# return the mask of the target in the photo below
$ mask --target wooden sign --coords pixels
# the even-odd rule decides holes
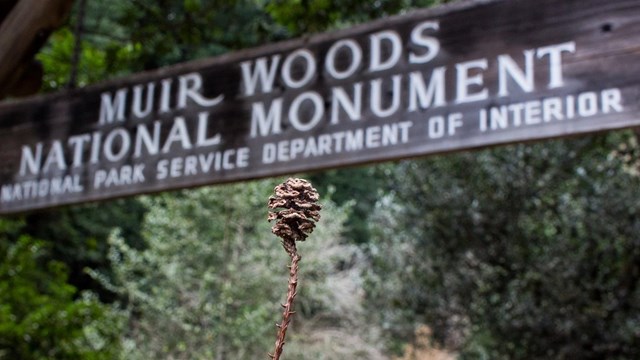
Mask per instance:
[[[508,0],[502,1],[465,1],[382,20],[354,28],[253,49],[140,74],[75,91],[5,103],[0,108],[0,214],[152,192],[469,149],[637,126],[640,122],[640,2],[633,0]]]

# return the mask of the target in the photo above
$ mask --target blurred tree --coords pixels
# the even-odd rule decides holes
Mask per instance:
[[[416,321],[433,325],[436,336],[450,347],[462,349],[462,358],[629,359],[640,357],[640,289],[640,245],[637,234],[640,228],[639,179],[619,149],[637,149],[634,139],[624,132],[534,145],[517,145],[506,148],[405,163],[400,167],[392,184],[392,195],[380,201],[374,223],[377,235],[369,250],[376,264],[369,278],[370,302],[374,309],[391,307],[381,315],[399,335],[412,331]]]
[[[372,2],[366,2],[350,0],[343,1],[331,0],[277,0],[265,3],[267,10],[272,16],[276,22],[285,26],[294,35],[324,31],[332,28],[349,26],[371,20],[380,18],[418,7],[427,7],[447,2],[451,0],[383,0]]]
[[[350,211],[346,224],[344,236],[357,244],[362,244],[368,242],[370,238],[369,216],[379,197],[383,194],[385,186],[393,170],[393,165],[387,164],[381,164],[374,166],[369,166],[325,171],[312,174],[308,177],[317,187],[321,193],[332,193],[332,198],[338,205],[351,204]]]
[[[240,359],[265,357],[273,344],[276,330],[273,324],[280,319],[281,303],[286,292],[288,259],[277,238],[270,234],[266,203],[275,183],[271,181],[260,181],[227,186],[204,188],[143,198],[150,210],[145,219],[143,231],[148,247],[142,250],[130,248],[120,233],[113,235],[110,257],[114,265],[114,281],[107,279],[97,272],[92,273],[125,300],[129,316],[129,330],[124,339],[125,349],[124,357],[128,359],[173,358],[206,359]],[[317,334],[323,329],[347,336],[365,338],[366,327],[362,326],[363,306],[358,285],[350,281],[359,278],[363,257],[356,246],[341,244],[339,236],[346,213],[343,209],[336,208],[323,196],[325,207],[318,227],[306,242],[300,245],[302,257],[299,294],[294,323],[294,335],[299,325],[303,332],[290,337],[290,343],[285,351],[304,359],[319,359],[311,349],[321,350],[331,358],[365,359],[364,354],[375,354],[377,350],[362,339],[360,345],[337,357],[336,352],[316,343],[311,334]]]
[[[46,255],[65,264],[70,271],[68,281],[74,286],[82,290],[91,290],[97,293],[103,301],[110,301],[114,300],[113,294],[107,291],[87,275],[85,269],[97,269],[104,272],[108,272],[111,266],[107,256],[109,247],[107,239],[114,227],[118,226],[127,237],[129,244],[135,248],[140,248],[144,246],[140,231],[141,224],[146,208],[135,199],[122,199],[99,204],[88,204],[59,209],[36,212],[22,216],[28,226],[22,229],[24,233],[37,239],[46,239],[49,250]]]
[[[23,235],[16,243],[9,243],[5,236],[0,235],[0,359],[31,359],[35,360],[56,359],[113,359],[118,353],[118,335],[121,325],[112,310],[88,294],[78,294],[75,288],[67,283],[67,269],[63,263],[47,260],[47,245]],[[0,219],[0,234],[18,232],[21,225]]]
[[[116,1],[102,2],[89,0],[86,4],[84,19],[82,48],[78,72],[78,85],[82,86],[115,77],[205,57],[218,55],[234,50],[258,45],[288,37],[286,30],[272,21],[261,2],[251,1],[231,1],[165,0],[153,2],[135,1]],[[78,19],[76,11],[67,25],[54,33],[50,42],[37,57],[44,65],[45,74],[44,91],[60,90],[69,80],[75,41],[73,29]]]

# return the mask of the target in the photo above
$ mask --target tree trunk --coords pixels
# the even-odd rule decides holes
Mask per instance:
[[[14,88],[19,88],[21,80],[29,77],[24,74],[29,71],[33,57],[45,42],[51,32],[61,24],[71,10],[73,0],[20,0],[12,9],[0,26],[0,99],[12,94]]]

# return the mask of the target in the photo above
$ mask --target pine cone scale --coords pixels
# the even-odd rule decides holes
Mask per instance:
[[[316,189],[312,187],[310,183],[303,179],[297,179],[289,178],[284,183],[277,186],[274,190],[274,195],[269,198],[268,203],[268,207],[272,210],[268,216],[268,221],[276,221],[272,228],[272,233],[282,238],[285,249],[291,249],[291,245],[295,248],[295,241],[304,241],[315,227],[315,222],[319,221],[321,205],[316,202],[319,200],[319,195]],[[293,242],[293,244],[285,244],[289,242]]]

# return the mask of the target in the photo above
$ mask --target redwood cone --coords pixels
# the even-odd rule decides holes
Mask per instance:
[[[275,194],[269,198],[268,205],[270,212],[268,218],[269,221],[276,221],[272,228],[272,233],[281,238],[285,249],[291,255],[296,241],[304,241],[307,237],[315,228],[315,224],[320,218],[319,212],[322,206],[318,203],[319,195],[316,189],[307,181],[303,179],[293,178],[289,178],[284,183],[277,186],[274,190]]]

